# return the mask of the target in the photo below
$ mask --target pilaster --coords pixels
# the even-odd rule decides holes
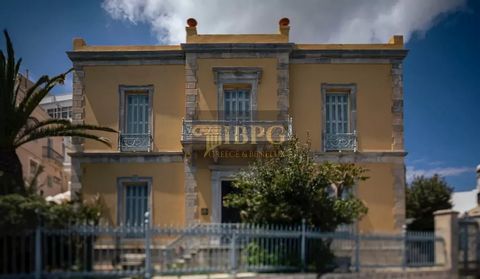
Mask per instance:
[[[392,63],[391,76],[392,74],[392,105],[391,109],[392,117],[392,150],[404,150],[404,135],[403,112],[403,67],[401,62]]]
[[[197,73],[196,75],[197,69],[197,55],[194,53],[186,53],[185,70],[185,119],[192,120],[196,118],[196,114],[198,94],[198,87]]]
[[[403,162],[401,163],[393,164],[392,167],[393,185],[394,195],[393,215],[394,227],[396,231],[401,231],[404,225],[406,220],[405,187],[405,166]]]
[[[278,115],[278,119],[283,120],[288,119],[289,99],[289,53],[285,52],[286,53],[279,53],[277,60],[277,101]]]
[[[184,151],[184,168],[185,174],[184,178],[185,188],[185,223],[188,225],[193,224],[197,222],[199,217],[198,206],[198,193],[197,182],[195,176],[196,172],[196,168],[193,161],[193,155],[191,150]]]
[[[82,66],[80,67],[74,64],[73,79],[72,106],[72,124],[84,124],[85,114],[85,106],[84,83],[85,73]],[[71,164],[72,164],[71,177],[70,191],[73,199],[77,198],[77,193],[79,193],[81,189],[81,168],[80,164],[77,159],[73,156]],[[72,152],[83,152],[83,148],[84,138],[74,137],[72,139]]]

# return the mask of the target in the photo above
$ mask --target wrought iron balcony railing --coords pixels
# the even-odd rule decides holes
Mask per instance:
[[[120,151],[145,152],[150,152],[151,150],[152,141],[152,137],[150,133],[140,134],[131,134],[121,133],[119,136],[119,147]]]
[[[355,131],[352,133],[343,133],[329,134],[325,133],[324,136],[324,150],[327,151],[357,151],[357,135]]]
[[[42,154],[44,158],[48,158],[54,160],[56,164],[62,165],[64,160],[64,159],[63,155],[62,155],[49,146],[43,146],[42,149]]]
[[[182,139],[182,143],[186,144],[212,142],[220,144],[257,144],[271,142],[277,143],[292,137],[292,120],[290,117],[286,120],[239,120],[235,121],[225,120],[183,120]]]

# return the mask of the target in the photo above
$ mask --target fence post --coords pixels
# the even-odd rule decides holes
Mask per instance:
[[[407,234],[407,226],[405,223],[402,227],[402,265],[402,269],[405,270],[407,265],[407,247],[408,243]]]
[[[304,219],[302,219],[301,244],[301,268],[302,272],[305,272],[306,266],[306,220]]]
[[[458,269],[458,244],[459,240],[458,233],[458,212],[448,209],[444,210],[434,211],[435,229],[435,237],[441,237],[444,241],[445,247],[440,246],[435,248],[435,263],[444,263],[446,268],[450,269],[452,274],[457,275]],[[436,246],[441,243],[436,243],[435,246]]]
[[[35,233],[35,279],[40,279],[41,277],[42,270],[42,266],[41,239],[41,228],[39,224],[36,228]]]
[[[237,230],[233,229],[230,246],[230,270],[232,274],[235,274],[236,272],[236,267],[237,262],[236,255],[236,237],[237,239],[236,231]]]
[[[145,272],[144,277],[148,279],[149,277],[150,279],[152,275],[151,272],[151,264],[150,243],[151,238],[150,233],[150,216],[149,211],[145,212],[145,224],[144,228],[145,232]]]
[[[360,235],[358,227],[358,224],[357,227],[355,230],[355,236],[354,234],[355,240],[355,272],[359,272],[360,270]]]

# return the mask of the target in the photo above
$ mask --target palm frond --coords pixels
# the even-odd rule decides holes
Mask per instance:
[[[46,83],[50,80],[48,76],[47,75],[43,75],[29,88],[27,90],[25,94],[20,102],[18,106],[18,110],[22,111],[25,109],[23,109],[26,104],[28,101],[31,95],[32,95],[39,90],[38,89],[42,84]]]
[[[50,79],[48,76],[44,76],[37,81],[32,87],[28,89],[26,95],[23,99],[19,105],[17,109],[16,118],[20,119],[19,123],[25,123],[25,122],[31,114],[38,106],[42,99],[58,84],[63,83],[66,74],[68,74],[70,70],[62,74],[56,76]],[[22,127],[16,127],[18,132]],[[43,84],[44,84],[42,88],[38,88]]]
[[[34,131],[39,128],[51,125],[62,125],[64,126],[71,125],[70,121],[66,119],[47,119],[36,123],[32,125],[28,126],[28,121],[17,135],[16,138],[17,141],[20,140],[33,131]]]
[[[12,98],[13,103],[15,103],[16,105],[16,101],[18,96],[18,92],[20,87],[19,84],[15,84],[17,85],[14,85],[14,94]],[[16,64],[15,69],[15,76],[18,76],[19,71],[22,60],[23,59],[19,58]]]
[[[35,173],[32,176],[28,178],[28,181],[25,186],[26,186],[27,193],[33,194],[37,193],[38,189],[44,185],[40,183],[39,182],[39,178],[42,173],[43,173],[44,167],[41,165],[40,165],[35,169]]]
[[[112,132],[116,130],[105,127],[99,127],[93,125],[94,129],[82,129],[78,128],[74,129],[72,127],[66,129],[66,126],[57,126],[59,127],[54,127],[40,128],[32,132],[25,137],[21,140],[15,142],[14,147],[16,148],[28,142],[39,139],[49,137],[63,137],[68,136],[75,137],[79,137],[92,139],[103,143],[107,145],[107,146],[111,146],[111,142],[108,138],[88,133],[87,131],[92,130]]]
[[[114,129],[109,127],[100,126],[85,124],[72,124],[70,123],[69,125],[64,127],[64,129],[69,130],[82,130],[101,131],[110,132],[114,133],[118,133],[119,132]]]

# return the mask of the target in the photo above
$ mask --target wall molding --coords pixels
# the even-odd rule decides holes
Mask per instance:
[[[87,152],[69,153],[69,154],[75,162],[80,163],[166,163],[183,162],[183,152],[95,152]]]
[[[406,152],[384,151],[377,152],[371,151],[373,152],[313,152],[314,159],[316,163],[328,162],[343,163],[383,163],[404,164],[404,158],[407,154]]]

